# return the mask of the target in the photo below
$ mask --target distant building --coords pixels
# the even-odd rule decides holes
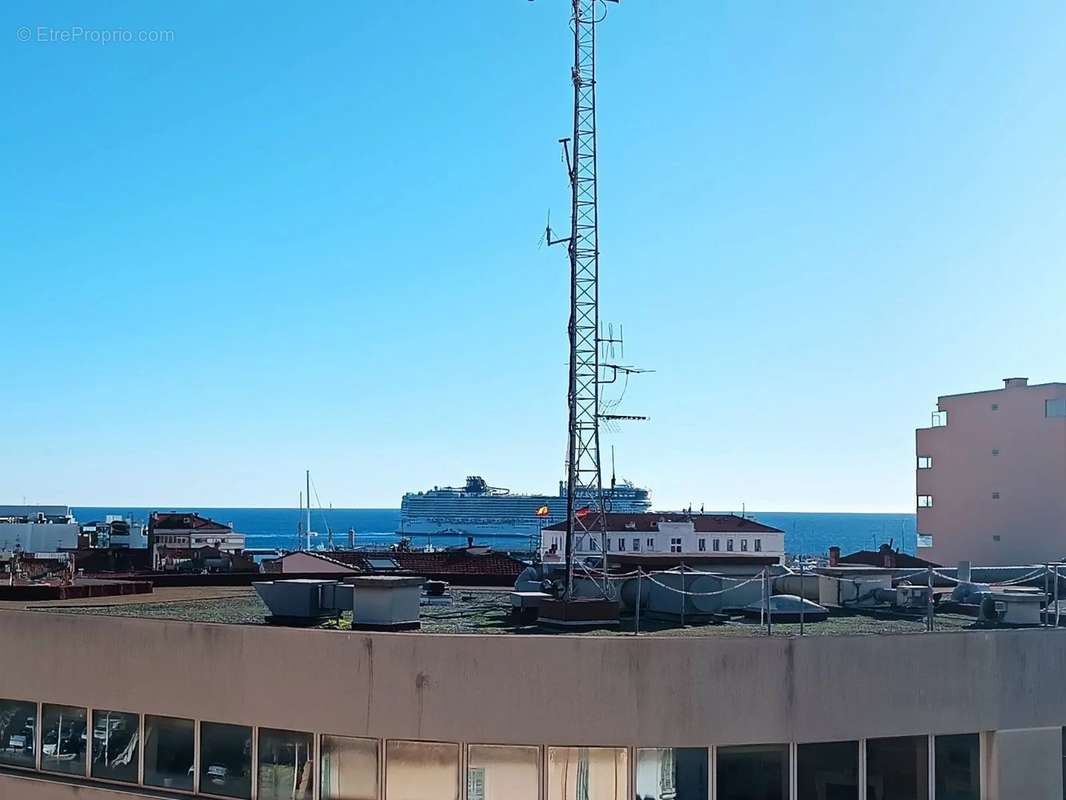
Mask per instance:
[[[1009,378],[1001,389],[940,397],[930,427],[916,430],[916,494],[919,556],[950,567],[962,559],[987,566],[1041,563],[1066,557],[1066,382],[1030,386],[1026,378]]]
[[[403,573],[468,585],[512,586],[527,564],[507,554],[489,551],[483,552],[481,548],[457,548],[435,552],[404,551],[400,550],[384,552],[364,551],[295,551],[263,563],[263,571],[272,574],[301,575],[342,575]]]
[[[131,518],[127,519],[119,515],[107,515],[104,521],[95,521],[81,525],[81,533],[88,538],[90,548],[147,549],[148,545],[147,525]]]
[[[58,505],[0,505],[0,552],[11,552],[15,550],[30,553],[53,553],[62,550],[72,550],[77,548],[80,528],[69,507]]]
[[[669,514],[649,513],[607,513],[607,539],[609,555],[656,554],[702,557],[716,556],[741,558],[746,557],[772,558],[774,563],[782,563],[784,558],[784,532],[743,516],[694,513]],[[566,523],[562,522],[542,529],[540,555],[545,563],[564,561]],[[575,559],[601,556],[599,532],[575,533],[574,542]]]
[[[192,512],[153,512],[149,521],[148,542],[153,554],[153,565],[158,567],[164,550],[187,550],[212,546],[222,552],[236,552],[245,550],[245,536],[234,531],[232,525],[220,523]]]

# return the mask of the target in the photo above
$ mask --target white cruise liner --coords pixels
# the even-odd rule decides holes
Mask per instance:
[[[407,493],[402,497],[400,534],[487,534],[529,536],[537,534],[543,527],[565,520],[567,500],[565,483],[561,482],[558,495],[530,494],[513,494],[507,489],[490,487],[481,476],[469,476],[464,487],[436,487],[431,490]],[[618,513],[642,513],[651,507],[649,490],[625,481],[616,483],[603,491],[607,511]],[[595,504],[594,498],[590,495],[578,498],[578,506]],[[547,507],[547,516],[538,516],[538,510]]]

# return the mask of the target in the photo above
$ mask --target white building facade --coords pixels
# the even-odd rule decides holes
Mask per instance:
[[[11,552],[17,550],[29,553],[53,553],[63,550],[77,549],[80,527],[68,506],[11,505],[0,507],[0,552]]]
[[[607,534],[608,554],[651,554],[701,557],[716,556],[745,556],[772,557],[782,564],[784,559],[784,532],[751,519],[734,515],[698,514],[622,514],[608,513],[607,518]],[[543,529],[541,536],[540,556],[545,563],[562,562],[565,558],[565,523],[559,523]],[[601,555],[600,533],[596,530],[585,533],[575,533],[574,556],[579,559]]]

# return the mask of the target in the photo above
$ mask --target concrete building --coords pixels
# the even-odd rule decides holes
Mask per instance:
[[[784,532],[742,516],[695,513],[666,514],[650,512],[646,513],[607,513],[608,553],[617,555],[650,554],[701,557],[721,556],[773,558],[773,563],[782,563],[784,558]],[[546,564],[564,561],[566,522],[544,528],[541,535],[541,558]],[[600,556],[600,538],[598,533],[575,534],[574,551],[577,558]]]
[[[146,549],[148,545],[147,525],[132,518],[125,518],[120,515],[106,515],[105,520],[86,523],[81,526],[81,532],[89,538],[90,547],[128,549]]]
[[[1066,556],[1066,383],[1029,384],[1026,378],[1009,378],[1001,389],[939,397],[930,427],[916,430],[916,464],[918,556],[948,566],[967,559],[978,565],[1012,565],[1056,561]]]
[[[0,610],[0,797],[21,800],[129,800],[203,795],[265,800],[634,800],[751,800],[1061,800],[1066,693],[1061,692],[1061,665],[1066,659],[1066,629],[805,637],[501,635],[345,632]],[[189,681],[201,673],[218,679]]]
[[[206,547],[214,547],[221,551],[236,552],[245,550],[245,536],[234,531],[232,525],[223,524],[193,512],[153,512],[150,518],[148,530],[148,542],[153,554],[153,565],[157,565],[163,549],[184,550]]]
[[[80,528],[69,507],[60,505],[0,505],[0,552],[9,552],[18,549],[24,552],[49,553],[77,548]]]

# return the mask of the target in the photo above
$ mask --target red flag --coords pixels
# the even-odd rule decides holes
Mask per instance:
[[[577,518],[582,519],[588,516],[591,512],[591,506],[585,506],[576,510],[575,515]]]

